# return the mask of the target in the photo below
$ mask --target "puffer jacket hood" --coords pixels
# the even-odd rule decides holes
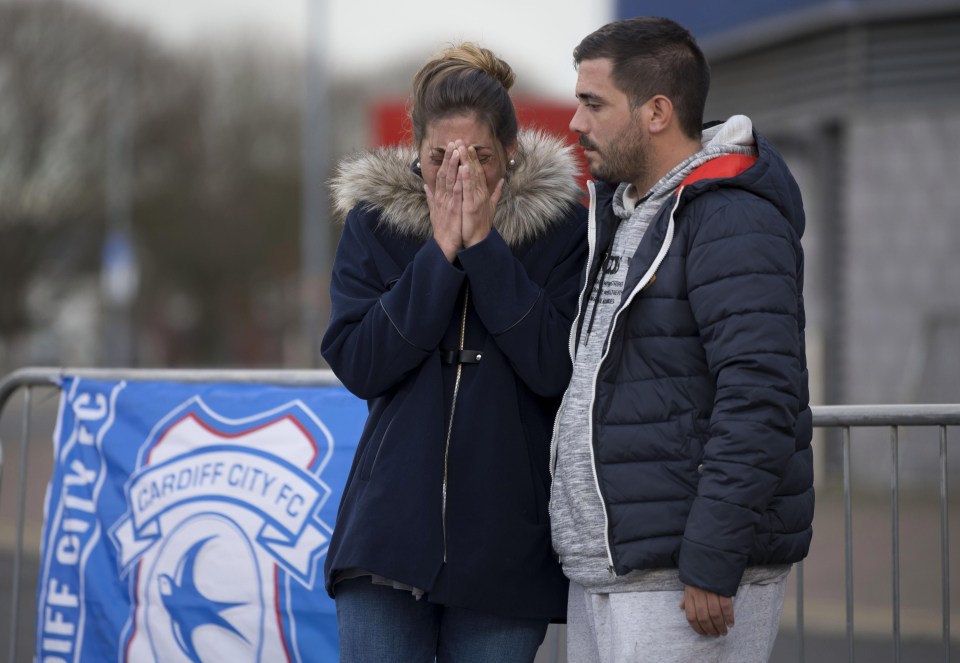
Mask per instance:
[[[507,244],[513,247],[522,245],[544,234],[551,226],[561,222],[570,206],[581,198],[583,191],[578,187],[576,162],[571,157],[572,147],[561,140],[537,130],[526,129],[519,132],[515,167],[508,172],[503,192],[496,211],[494,226]],[[342,217],[359,204],[369,211],[379,211],[381,222],[409,237],[422,241],[430,237],[432,233],[423,180],[411,167],[417,155],[410,147],[390,146],[354,155],[343,160],[331,182],[334,205]]]
[[[724,181],[710,183],[738,188],[751,192],[774,205],[780,213],[790,224],[798,236],[802,236],[805,228],[805,216],[799,188],[782,157],[763,136],[750,127],[758,158],[749,168]],[[704,145],[710,144],[714,135],[728,123],[737,120],[750,124],[749,119],[743,116],[735,116],[724,122],[710,123],[704,130]]]

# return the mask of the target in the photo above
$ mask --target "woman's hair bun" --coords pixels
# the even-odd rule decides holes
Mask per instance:
[[[479,46],[471,42],[463,42],[458,45],[450,47],[437,56],[436,60],[452,62],[459,62],[463,64],[483,71],[499,82],[509,91],[516,80],[512,69],[506,62],[499,58],[490,50]]]
[[[414,142],[418,149],[424,138],[428,124],[440,118],[461,114],[474,114],[491,128],[493,136],[504,146],[512,145],[516,140],[518,129],[517,114],[508,91],[516,79],[509,65],[490,51],[471,42],[464,42],[449,47],[433,56],[414,76],[410,108],[410,116]]]

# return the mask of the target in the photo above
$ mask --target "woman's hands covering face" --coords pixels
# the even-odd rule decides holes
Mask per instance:
[[[459,175],[460,157],[455,143],[451,142],[447,145],[436,179],[436,191],[432,190],[428,184],[424,185],[434,237],[447,259],[452,263],[458,250],[463,247],[462,228],[462,192],[463,186],[462,179]]]
[[[505,179],[500,179],[492,192],[488,190],[487,180],[476,150],[473,146],[466,147],[458,140],[458,146],[462,156],[465,152],[465,163],[461,165],[459,174],[463,181],[463,247],[468,248],[486,238],[492,226],[496,207],[500,197]]]
[[[504,180],[500,179],[491,193],[488,188],[486,175],[475,148],[459,140],[448,144],[437,174],[435,191],[425,184],[427,200],[435,239],[449,261],[453,263],[458,249],[471,247],[486,238],[492,227],[496,206],[501,194]]]

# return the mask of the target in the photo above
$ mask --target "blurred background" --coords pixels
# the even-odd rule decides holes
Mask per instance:
[[[404,109],[412,74],[436,51],[453,42],[471,38],[493,49],[516,69],[518,103],[563,104],[558,127],[565,132],[575,79],[571,50],[582,35],[610,19],[611,6],[577,2],[563,10],[562,29],[547,28],[543,20],[557,21],[557,6],[496,0],[468,12],[440,2],[409,3],[228,0],[153,2],[133,0],[0,0],[0,372],[22,365],[320,367],[317,345],[326,323],[328,278],[339,229],[328,208],[325,182],[341,155],[385,142],[405,142]]]
[[[513,92],[523,121],[576,140],[566,127],[574,107],[572,48],[589,32],[612,19],[641,14],[666,15],[692,28],[711,61],[714,74],[707,119],[745,112],[785,155],[803,190],[808,218],[805,238],[807,335],[813,403],[957,402],[960,398],[960,93],[960,0],[742,0],[724,4],[677,0],[608,0],[592,3],[494,0],[468,10],[443,2],[381,3],[370,0],[168,0],[0,0],[0,375],[23,365],[174,367],[323,367],[318,347],[328,316],[328,277],[340,227],[329,211],[326,182],[344,154],[386,143],[407,143],[405,107],[411,76],[436,50],[468,38],[490,47],[513,66],[519,78]],[[923,482],[929,457],[921,451],[905,460],[905,478]],[[857,471],[883,478],[887,469],[868,458]],[[820,460],[828,473],[839,461],[829,447]]]
[[[575,141],[566,126],[574,109],[572,49],[583,36],[612,19],[644,14],[672,17],[693,30],[712,64],[713,78],[707,120],[743,112],[782,151],[801,185],[807,210],[805,299],[812,400],[815,404],[960,402],[960,0],[739,0],[722,4],[679,0],[528,1],[493,0],[468,6],[434,0],[405,3],[368,0],[0,0],[0,377],[20,366],[246,367],[293,368],[323,367],[317,347],[328,316],[327,282],[340,227],[330,211],[325,183],[344,154],[407,140],[403,115],[411,76],[431,54],[453,41],[476,40],[510,62],[519,79],[513,91],[522,119]],[[860,510],[857,546],[876,549],[877,568],[861,563],[863,598],[880,582],[876,604],[883,605],[890,562],[871,537],[890,528],[884,498],[891,470],[886,431],[865,431],[853,441],[853,472]],[[926,508],[937,470],[937,431],[905,432],[898,470],[907,490],[917,569],[936,568],[936,513]],[[816,547],[842,546],[842,518],[835,509],[841,459],[838,439],[823,435],[816,441],[819,493]],[[939,579],[907,575],[918,634],[937,626]],[[821,621],[842,628],[842,578],[828,562],[808,572],[808,583],[822,583]],[[956,452],[949,465],[950,485],[960,484]],[[890,630],[886,613],[878,607],[877,633]]]

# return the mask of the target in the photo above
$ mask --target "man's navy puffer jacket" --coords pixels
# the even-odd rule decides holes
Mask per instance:
[[[600,493],[606,507],[609,562],[618,575],[637,569],[679,567],[681,582],[728,596],[735,594],[746,566],[797,562],[806,556],[811,541],[814,504],[810,414],[804,336],[802,232],[805,218],[799,190],[784,162],[764,138],[756,134],[759,158],[718,158],[697,169],[652,221],[632,261],[623,292],[623,304],[607,339],[609,347],[599,369],[592,418],[594,457]],[[616,225],[610,186],[591,186],[591,255],[586,283],[592,283]]]

